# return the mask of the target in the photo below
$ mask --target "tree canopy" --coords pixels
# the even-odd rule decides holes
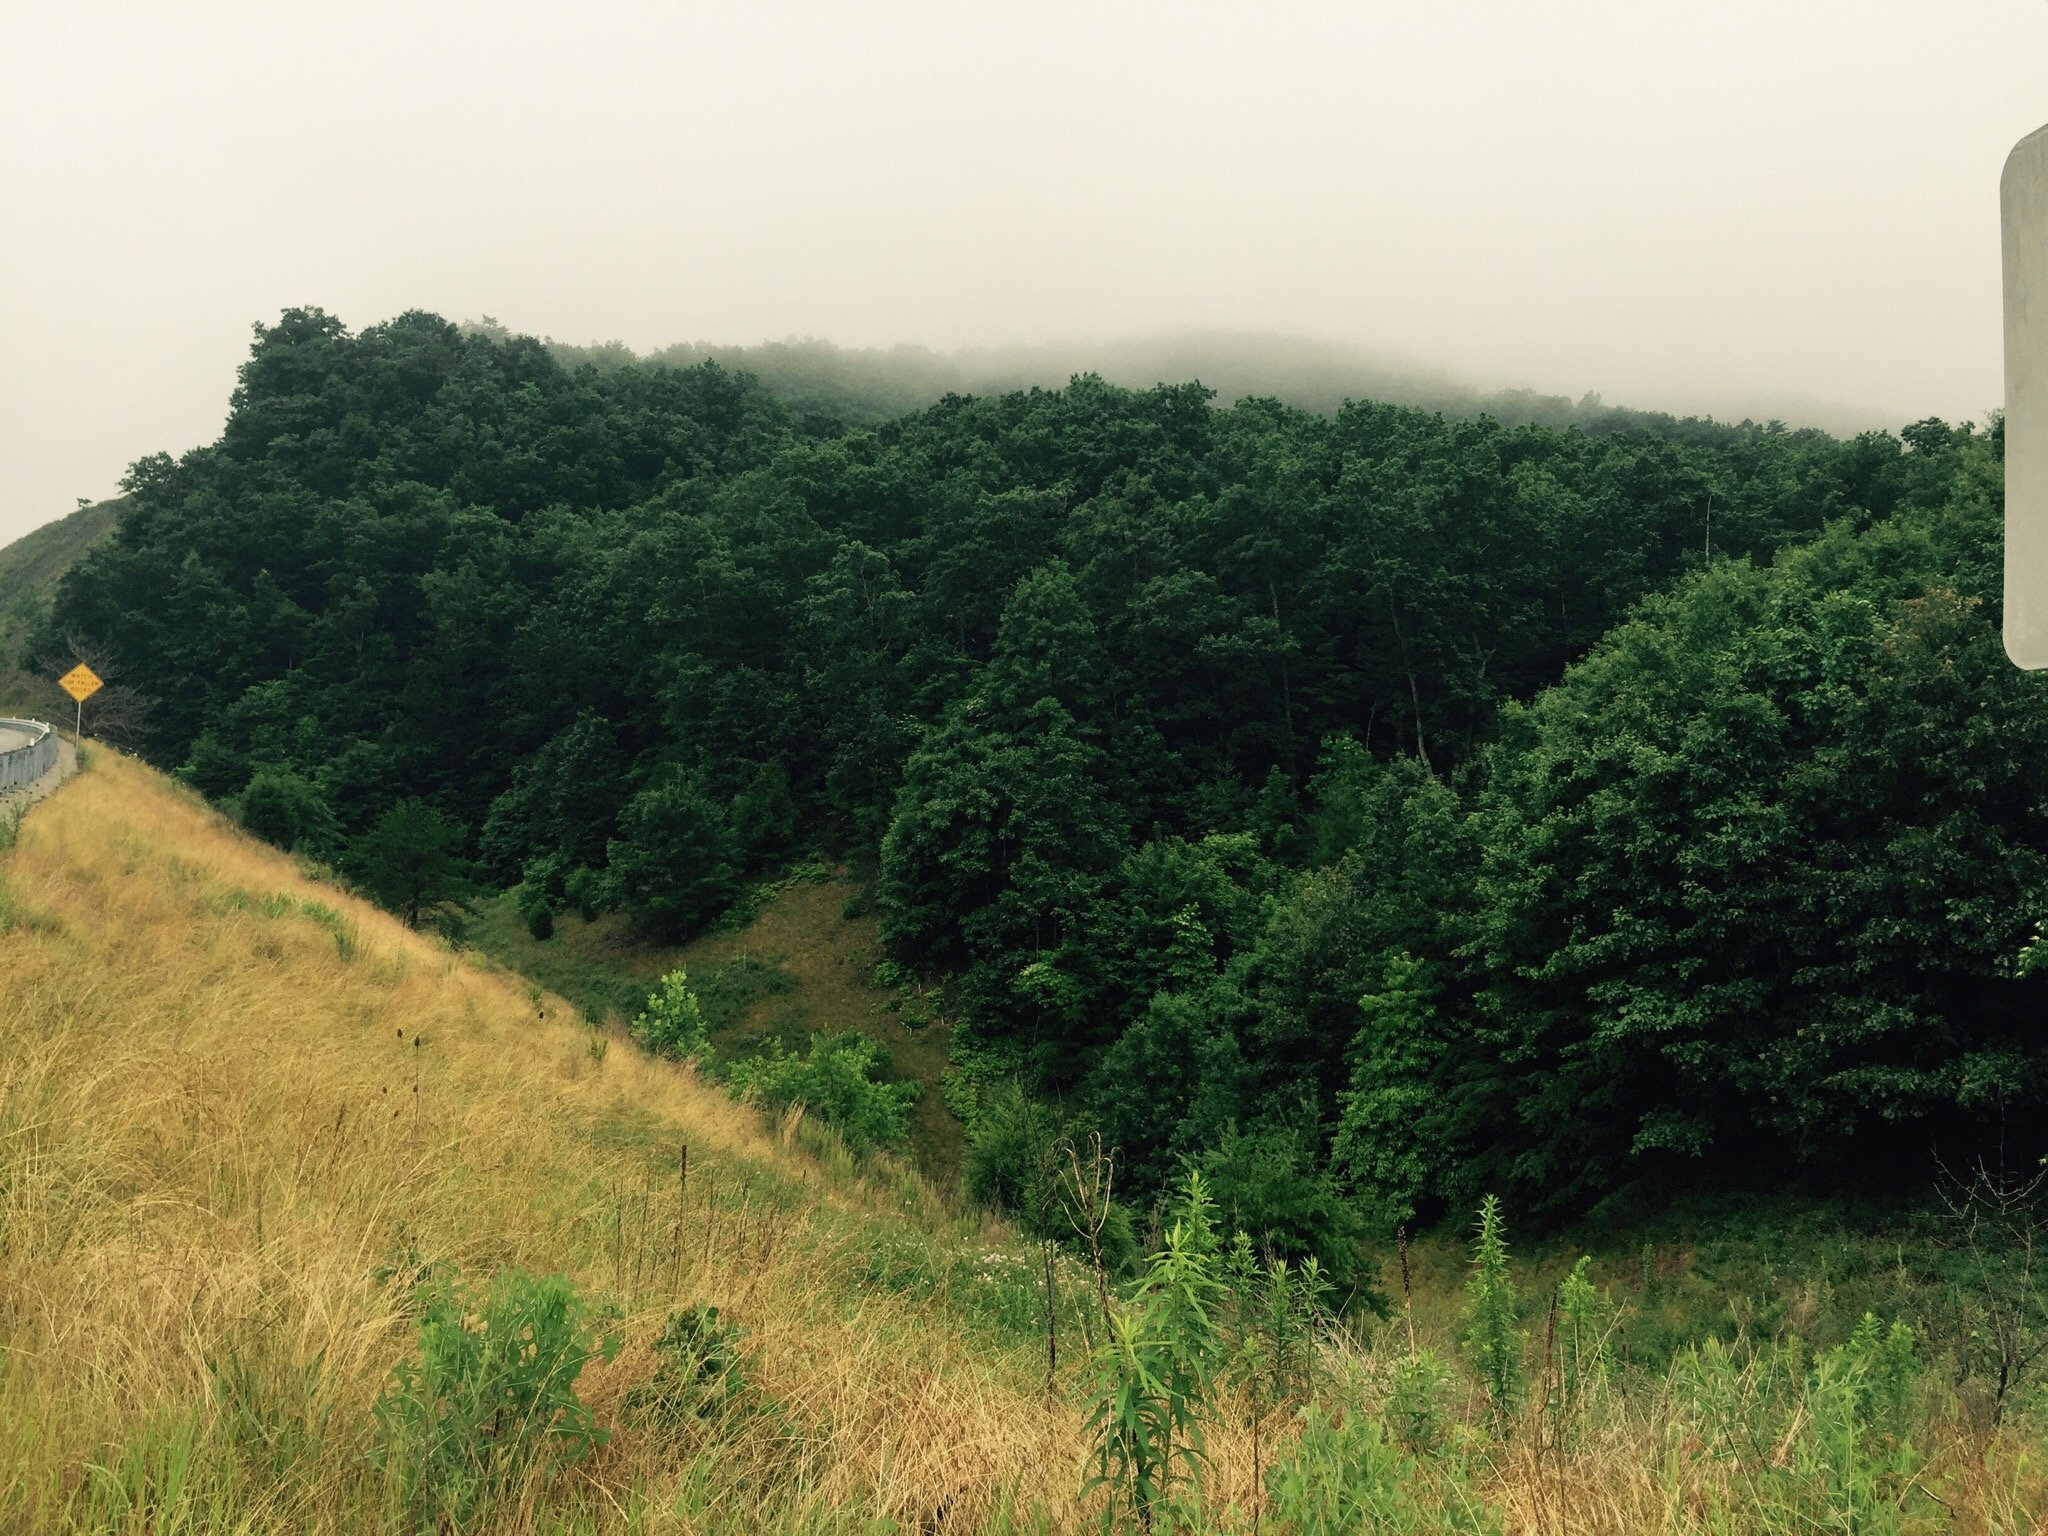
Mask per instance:
[[[1328,417],[1182,384],[1128,391],[1089,377],[851,427],[789,410],[723,366],[567,368],[541,344],[413,313],[356,334],[310,309],[260,328],[217,444],[136,464],[120,530],[63,580],[43,637],[90,636],[156,704],[147,751],[282,840],[315,839],[416,915],[462,867],[547,905],[619,906],[651,934],[686,935],[799,847],[875,852],[882,928],[899,961],[959,979],[969,1042],[1114,1133],[1142,1184],[1207,1157],[1216,1187],[1325,1243],[1335,1207],[1390,1223],[1494,1181],[1571,1202],[1674,1167],[1840,1160],[1879,1133],[1949,1134],[1994,1114],[2031,1126],[2045,1101],[2033,992],[2011,970],[2045,904],[2044,685],[2009,668],[1997,644],[1998,437],[1937,422],[1856,437],[1621,416],[1593,432],[1352,402]]]

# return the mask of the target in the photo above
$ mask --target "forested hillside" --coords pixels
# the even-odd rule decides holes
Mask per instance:
[[[960,1101],[976,1121],[976,1178],[997,1194],[1029,1154],[1007,1078],[1121,1145],[1138,1196],[1198,1161],[1230,1220],[1277,1248],[1329,1257],[1490,1187],[1570,1208],[1640,1177],[1827,1169],[1994,1132],[2030,1146],[2048,1085],[2022,953],[2048,903],[2048,692],[2005,662],[1997,639],[1998,436],[1926,421],[1895,438],[1619,420],[1597,434],[1353,403],[1329,417],[1184,386],[1130,392],[1085,376],[1058,390],[961,399],[867,428],[798,415],[721,366],[565,370],[543,345],[412,314],[356,334],[310,310],[261,329],[217,445],[136,465],[120,533],[65,579],[43,637],[89,636],[156,705],[148,753],[279,841],[333,862],[416,918],[459,879],[521,886],[529,914],[618,909],[652,937],[688,934],[804,850],[876,855],[881,928],[899,964],[957,989]]]
[[[111,534],[123,504],[118,500],[86,505],[37,529],[0,549],[0,712],[47,714],[63,699],[47,678],[32,677],[21,669],[25,651],[37,629],[46,623],[51,596],[62,575]]]
[[[819,414],[850,425],[876,425],[933,405],[950,394],[993,394],[1062,386],[1077,372],[1093,373],[1111,383],[1144,390],[1161,381],[1200,380],[1227,402],[1254,394],[1322,414],[1334,414],[1354,398],[1410,406],[1462,419],[1486,414],[1506,423],[1577,427],[1596,432],[1677,425],[1671,415],[1606,404],[1593,393],[1576,400],[1527,388],[1485,389],[1454,375],[1360,347],[1282,335],[1191,329],[1104,342],[1076,342],[936,351],[926,347],[852,348],[809,337],[741,346],[685,342],[638,354],[618,341],[589,346],[550,340],[547,349],[566,367],[683,369],[710,361],[754,376],[767,393],[798,415]],[[1880,413],[1759,389],[1748,391],[1734,413],[1851,433],[1887,424]],[[509,341],[511,332],[488,317],[464,324],[463,330]]]

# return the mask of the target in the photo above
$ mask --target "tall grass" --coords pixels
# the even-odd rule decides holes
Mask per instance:
[[[1060,1372],[1047,1384],[1042,1257],[1002,1227],[962,1213],[898,1161],[861,1157],[800,1112],[772,1120],[618,1038],[601,1053],[572,1013],[324,886],[137,764],[101,750],[91,769],[30,815],[0,874],[0,1531],[253,1532],[408,1530],[420,1505],[390,1408],[463,1327],[446,1298],[487,1296],[501,1274],[558,1275],[624,1345],[583,1365],[573,1384],[577,1452],[498,1462],[461,1505],[466,1530],[499,1532],[1072,1531],[1100,1528],[1106,1493],[1087,1492],[1089,1352],[1107,1338],[1093,1268],[1060,1257]],[[1321,1327],[1315,1369],[1202,1372],[1199,1459],[1183,1457],[1155,1513],[1185,1529],[1280,1532],[1320,1528],[1531,1533],[2031,1532],[2048,1513],[2037,1420],[2023,1402],[1993,1425],[1914,1338],[1875,1323],[1830,1350],[1807,1349],[1781,1330],[1706,1345],[1649,1369],[1602,1353],[1613,1306],[1583,1270],[1557,1305],[1523,1273],[1520,1317],[1494,1330],[1524,1388],[1498,1415],[1460,1355],[1456,1278],[1415,1318]]]
[[[0,1529],[365,1531],[400,1520],[399,1492],[379,1466],[376,1401],[414,1349],[413,1283],[429,1269],[483,1280],[507,1266],[558,1274],[620,1308],[624,1351],[584,1371],[577,1389],[601,1422],[653,1367],[652,1345],[672,1308],[704,1301],[746,1326],[756,1380],[781,1409],[773,1432],[748,1427],[700,1467],[624,1433],[563,1478],[510,1491],[476,1521],[476,1529],[756,1529],[764,1521],[854,1529],[870,1518],[975,1520],[1021,1498],[1059,1518],[1078,1501],[1079,1421],[1042,1402],[1029,1332],[973,1327],[972,1258],[992,1240],[894,1163],[854,1163],[800,1117],[774,1127],[677,1067],[619,1047],[596,1059],[565,1008],[540,1019],[524,991],[324,886],[135,763],[103,750],[93,768],[29,817],[4,869],[17,920],[0,946]],[[923,1278],[895,1289],[863,1280],[884,1243]]]

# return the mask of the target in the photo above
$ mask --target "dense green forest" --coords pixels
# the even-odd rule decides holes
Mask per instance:
[[[261,328],[216,445],[135,465],[120,531],[64,579],[41,645],[87,637],[153,705],[144,750],[276,840],[332,862],[415,918],[468,880],[521,890],[537,932],[561,909],[621,910],[653,937],[688,934],[805,850],[874,857],[882,929],[899,964],[955,989],[963,1081],[981,1086],[983,1164],[1002,1160],[1002,1121],[1039,1103],[1111,1137],[1140,1195],[1199,1162],[1228,1218],[1280,1250],[1330,1255],[1495,1189],[1536,1207],[1579,1210],[1640,1179],[1827,1177],[1880,1160],[2035,1149],[2048,1088],[2026,948],[2048,900],[2048,684],[2012,669],[1998,644],[2000,435],[1934,421],[1857,437],[1611,414],[1589,431],[1354,402],[1327,416],[1254,398],[1223,407],[1199,384],[1125,390],[1091,376],[855,425],[791,406],[722,365],[566,368],[542,343],[411,314],[353,335],[316,310]]]

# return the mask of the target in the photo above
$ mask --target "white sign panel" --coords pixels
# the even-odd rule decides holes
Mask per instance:
[[[2048,668],[2048,126],[2021,140],[2008,157],[2001,183],[2003,238],[2006,504],[2005,521],[2004,643],[2011,660],[2024,669]]]

